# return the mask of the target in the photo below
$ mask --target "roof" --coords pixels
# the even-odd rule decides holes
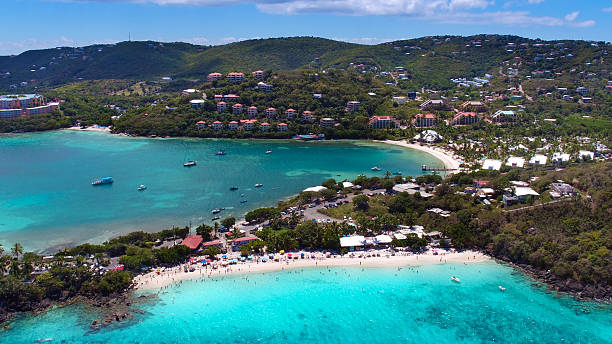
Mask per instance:
[[[525,159],[521,157],[509,157],[506,163],[506,166],[524,167],[525,161]]]
[[[375,237],[375,241],[380,244],[384,244],[391,243],[392,239],[389,235],[386,235],[382,234],[384,235],[379,235]]]
[[[207,247],[207,246],[220,245],[222,244],[222,241],[220,240],[214,240],[216,241],[212,241],[204,242],[202,245],[202,246]]]
[[[539,193],[528,187],[515,187],[515,194],[517,197],[526,196],[530,196],[528,195],[535,196],[539,196]]]
[[[365,237],[358,235],[354,235],[356,236],[342,237],[340,239],[340,243],[341,247],[350,247],[363,246],[365,241]]]
[[[324,190],[327,189],[326,187],[322,186],[318,185],[320,186],[315,186],[304,189],[303,192],[319,192]]]
[[[202,242],[202,236],[198,235],[192,235],[186,238],[185,238],[181,244],[181,245],[186,246],[193,250],[197,248]]]
[[[238,238],[233,240],[233,242],[244,242],[256,240],[259,240],[259,238],[255,236],[246,236],[248,237],[244,237]]]
[[[482,165],[482,169],[489,170],[499,170],[501,167],[502,163],[500,160],[490,159],[485,159]]]

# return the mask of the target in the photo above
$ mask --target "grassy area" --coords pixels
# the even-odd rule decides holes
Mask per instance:
[[[322,209],[318,211],[323,214],[334,218],[341,219],[345,216],[355,219],[359,216],[368,216],[373,217],[380,216],[389,212],[386,203],[390,196],[377,195],[369,199],[369,203],[370,207],[367,211],[356,211],[353,203],[344,204],[340,206],[334,208],[326,209]]]

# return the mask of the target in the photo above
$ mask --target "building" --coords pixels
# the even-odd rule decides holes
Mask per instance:
[[[445,101],[440,99],[438,100],[428,100],[424,102],[420,105],[420,109],[423,110],[448,110],[449,108]]]
[[[196,128],[199,130],[206,128],[206,122],[204,121],[198,121],[196,124]]]
[[[419,128],[423,128],[432,127],[436,125],[436,119],[435,115],[430,113],[431,114],[418,114],[412,119],[412,123],[414,127]]]
[[[506,166],[523,168],[525,163],[525,159],[521,157],[509,157],[506,162]]]
[[[330,128],[334,126],[335,124],[335,120],[332,118],[325,117],[320,119],[320,126],[323,128]]]
[[[569,162],[570,158],[570,154],[566,153],[554,152],[551,159],[553,163],[558,164],[562,163]]]
[[[262,123],[261,122],[260,129],[263,132],[267,132],[269,130],[270,126],[270,124],[266,122]]]
[[[215,121],[214,123],[213,121],[212,128],[215,130],[219,130],[223,129],[223,124],[219,121]]]
[[[588,94],[588,89],[585,87],[584,87],[581,86],[576,88],[576,92],[582,95],[584,95]]]
[[[488,109],[486,105],[480,101],[465,101],[461,106],[464,111],[470,111],[479,113],[486,112]]]
[[[577,195],[577,192],[575,188],[568,184],[563,182],[556,182],[551,184],[551,189],[559,195],[559,197],[564,196],[573,196]]]
[[[289,110],[288,108],[285,112],[287,119],[291,120],[295,118],[296,112],[297,111],[291,108]]]
[[[358,101],[349,101],[347,104],[347,111],[358,111],[360,106],[360,102]]]
[[[202,243],[201,246],[204,249],[208,247],[214,246],[220,249],[224,248],[223,247],[223,242],[220,240],[213,240],[215,241],[210,241]]]
[[[454,125],[470,125],[475,123],[479,121],[479,116],[474,112],[458,112],[453,118],[451,122]]]
[[[32,94],[27,94],[23,95],[4,95],[0,96],[0,118],[7,118],[24,116],[35,115],[52,112],[59,109],[59,103],[55,102],[47,102],[42,95]]]
[[[426,143],[430,144],[434,143],[439,142],[444,138],[434,130],[426,130],[416,135],[413,139],[417,141]]]
[[[197,92],[199,91],[195,89],[186,89],[182,91],[182,95],[187,96],[193,95]]]
[[[590,161],[594,160],[595,157],[594,152],[591,151],[581,150],[578,153],[577,158],[580,160],[586,161]]]
[[[369,126],[372,128],[377,129],[396,128],[398,125],[397,121],[392,117],[390,116],[372,116],[369,120]]]
[[[529,187],[520,187],[516,186],[518,187],[514,187],[514,195],[518,198],[519,202],[525,202],[529,200],[530,199],[538,198],[539,197],[539,193],[538,193]]]
[[[217,104],[217,109],[218,113],[222,113],[226,111],[227,105],[228,104],[224,102],[220,102],[218,103]]]
[[[228,95],[223,95],[223,100],[227,102],[236,102],[238,101],[240,97],[238,95],[234,94],[226,94]]]
[[[252,120],[240,120],[240,122],[242,125],[244,130],[250,131],[253,130],[255,123],[256,125],[257,120],[250,119]]]
[[[241,83],[244,79],[244,73],[238,72],[232,72],[227,75],[227,80],[232,83]]]
[[[483,161],[482,168],[484,170],[500,170],[502,163],[502,161],[494,159],[486,159]]]
[[[247,113],[248,117],[253,118],[257,116],[258,112],[258,111],[257,107],[253,106],[251,106],[247,109]]]
[[[245,237],[239,238],[232,240],[232,247],[234,250],[238,249],[242,246],[251,242],[254,241],[261,240],[255,236],[247,236]]]
[[[274,118],[276,117],[277,109],[272,107],[270,107],[265,110],[266,117],[270,118]]]
[[[401,66],[398,66],[394,68],[394,72],[397,73],[404,73],[406,72],[405,68]]]
[[[391,100],[398,104],[402,104],[408,101],[408,99],[406,97],[402,96],[393,96]]]
[[[358,249],[364,246],[365,246],[366,240],[364,236],[356,235],[352,235],[354,236],[342,237],[340,239],[340,244],[342,248],[347,248],[352,251],[356,249]]]
[[[210,73],[207,75],[207,79],[209,82],[212,81],[219,80],[223,78],[223,75],[221,73],[213,72],[214,73]]]
[[[252,72],[252,75],[257,79],[263,79],[264,77],[264,71],[260,70],[259,70]]]
[[[284,132],[288,130],[288,125],[285,123],[279,123],[277,126],[279,131]]]
[[[307,110],[302,113],[302,119],[306,121],[313,121],[313,115],[311,111],[310,111]]]
[[[238,128],[238,122],[236,121],[230,121],[228,125],[228,129],[231,130],[237,130]]]
[[[540,154],[536,154],[529,160],[529,164],[536,165],[546,165],[547,161],[547,156]]]
[[[200,246],[203,240],[201,235],[190,235],[182,241],[181,245],[185,246],[191,249],[192,250],[197,250]]]
[[[204,105],[205,101],[201,99],[194,99],[190,101],[190,104],[192,108],[197,108],[195,109],[202,107]]]
[[[243,110],[243,105],[239,103],[237,103],[232,106],[232,114],[237,115],[241,114]]]
[[[513,121],[516,119],[516,114],[514,111],[508,110],[497,110],[491,117],[492,121],[498,123],[508,122]]]
[[[259,82],[257,85],[258,89],[263,92],[269,92],[273,91],[273,85],[268,84],[263,82]]]

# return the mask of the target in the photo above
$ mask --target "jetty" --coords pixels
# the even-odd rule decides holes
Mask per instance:
[[[436,172],[445,171],[443,172],[450,171],[456,171],[459,169],[451,168],[445,168],[447,167],[440,168],[428,167],[427,165],[423,164],[422,167],[422,171],[432,171]]]

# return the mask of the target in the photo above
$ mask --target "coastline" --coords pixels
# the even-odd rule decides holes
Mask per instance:
[[[451,170],[446,173],[451,174],[459,170],[461,164],[457,157],[453,155],[449,152],[439,148],[437,149],[431,146],[422,145],[409,143],[405,141],[385,140],[375,140],[374,142],[382,143],[399,146],[416,150],[426,153],[433,156],[439,160],[443,163],[446,169]]]
[[[434,264],[460,263],[467,264],[486,262],[492,258],[480,252],[468,250],[460,252],[448,252],[435,255],[431,251],[421,254],[414,254],[401,252],[392,255],[387,251],[378,251],[380,256],[371,256],[372,252],[359,251],[342,256],[332,256],[328,258],[321,252],[314,254],[316,258],[296,259],[288,258],[287,254],[281,256],[280,261],[269,261],[265,262],[255,261],[250,261],[224,266],[219,265],[216,269],[196,263],[191,265],[196,270],[192,272],[184,272],[185,268],[192,264],[187,264],[165,269],[155,269],[150,272],[136,276],[133,281],[135,291],[152,291],[175,285],[184,280],[211,278],[222,276],[283,271],[289,269],[328,267],[356,267],[389,268],[399,268],[409,266],[418,266]],[[200,262],[203,257],[195,260]]]

